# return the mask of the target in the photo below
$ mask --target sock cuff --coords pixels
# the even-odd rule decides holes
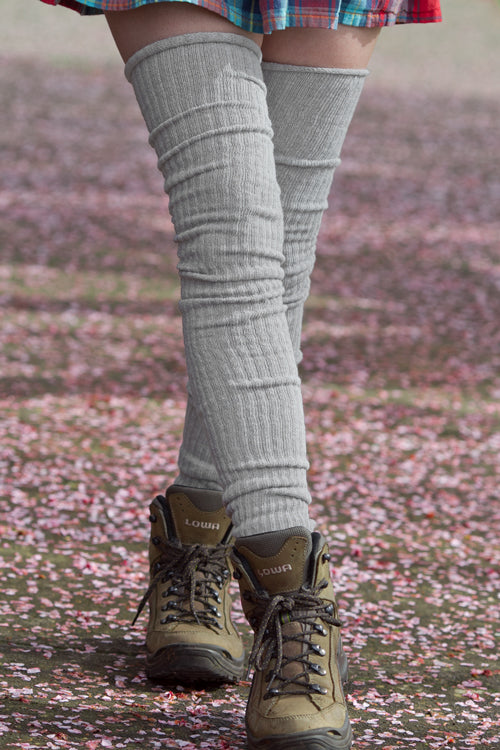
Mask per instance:
[[[296,65],[267,62],[262,62],[262,69],[268,72],[286,72],[298,74],[321,74],[364,78],[368,76],[370,71],[366,69],[336,68],[318,67]]]
[[[252,52],[257,56],[260,64],[262,58],[262,54],[260,48],[255,42],[243,35],[237,33],[219,32],[195,32],[193,33],[178,35],[161,39],[147,45],[136,52],[128,59],[125,65],[125,76],[130,83],[136,66],[148,58],[162,52],[173,50],[180,47],[184,48],[191,45],[207,45],[211,44],[222,45],[233,45],[245,48]]]
[[[321,166],[332,169],[338,165],[342,145],[368,73],[367,69],[331,68],[318,68],[307,66],[298,66],[264,62],[261,67],[267,92],[268,107],[274,131],[275,161],[282,165],[291,165],[290,158],[296,166]],[[318,184],[317,177],[312,181]]]

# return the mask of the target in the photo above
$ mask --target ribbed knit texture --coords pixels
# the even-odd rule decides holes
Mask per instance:
[[[287,319],[296,362],[300,362],[302,358],[300,346],[304,304],[310,291],[310,276],[314,266],[317,239],[323,214],[327,206],[335,168],[340,164],[341,149],[362,90],[367,70],[317,68],[264,63],[262,67],[267,90],[268,106],[274,133],[275,160],[284,216],[285,293],[284,300],[287,310]]]
[[[364,70],[314,68],[267,63],[263,63],[262,67],[267,90],[267,102],[274,133],[274,153],[284,218],[284,298],[288,327],[297,364],[303,359],[300,346],[303,311],[310,287],[310,275],[314,265],[317,238],[323,213],[327,205],[335,167],[339,164],[341,149],[368,71]],[[201,418],[191,394],[188,400],[182,447],[179,458],[180,476],[176,481],[195,486],[216,489],[220,486]]]
[[[305,431],[300,384],[283,303],[283,218],[273,152],[272,135],[258,45],[236,34],[201,33],[174,37],[154,43],[135,54],[126,64],[126,75],[132,83],[163,173],[178,247],[184,341],[190,391],[200,413],[228,513],[233,519],[235,537],[298,526],[309,526]]]

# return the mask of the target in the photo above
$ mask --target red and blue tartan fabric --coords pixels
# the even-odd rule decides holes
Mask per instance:
[[[438,22],[442,20],[439,0],[185,0],[223,16],[242,29],[256,33],[270,33],[275,30],[295,27],[336,28],[338,24],[365,27],[376,27],[410,23],[427,23]],[[170,0],[41,0],[51,5],[61,5],[77,11],[84,15],[93,15],[108,11],[127,10],[155,2],[166,2]]]

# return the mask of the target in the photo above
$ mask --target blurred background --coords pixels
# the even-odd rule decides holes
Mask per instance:
[[[384,31],[371,65],[372,75],[369,85],[391,86],[425,89],[449,91],[458,86],[463,92],[496,96],[500,96],[499,53],[500,25],[500,3],[496,0],[442,0],[444,23],[401,27]],[[12,57],[36,56],[39,60],[59,66],[121,66],[109,36],[104,19],[100,17],[79,18],[77,14],[65,9],[48,7],[37,0],[0,0],[0,54]]]

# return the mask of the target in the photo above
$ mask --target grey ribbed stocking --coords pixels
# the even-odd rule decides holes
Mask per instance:
[[[309,293],[311,272],[314,266],[316,243],[322,216],[326,207],[335,168],[340,162],[340,152],[368,71],[364,70],[316,68],[266,63],[262,67],[267,90],[267,101],[274,133],[275,160],[284,217],[284,298],[287,320],[296,363],[302,360],[300,344],[304,303]],[[216,489],[220,486],[201,418],[190,394],[188,401],[183,440],[179,458],[180,474],[176,481],[181,484]]]
[[[178,245],[182,319],[189,386],[201,418],[222,488],[224,502],[233,520],[236,537],[295,526],[311,527],[308,515],[307,461],[301,389],[283,303],[283,218],[273,152],[272,136],[258,46],[240,34],[198,33],[164,39],[138,51],[126,64],[126,75],[132,83],[163,173]]]

